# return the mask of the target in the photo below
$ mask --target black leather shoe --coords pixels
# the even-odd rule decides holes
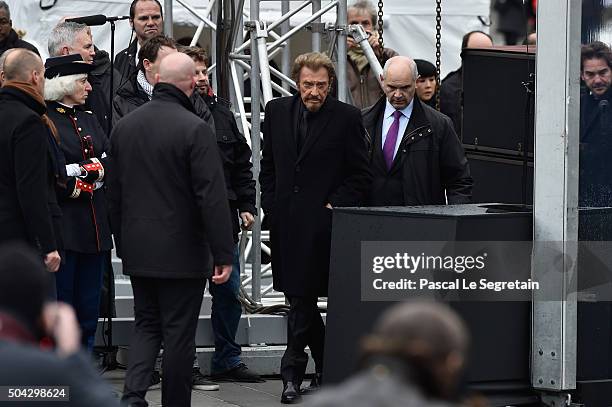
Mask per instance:
[[[320,373],[315,373],[312,378],[309,386],[303,389],[302,388],[300,394],[306,395],[311,394],[319,390],[322,384],[322,374]]]
[[[283,391],[281,397],[281,404],[291,404],[298,403],[301,399],[299,386],[295,386],[292,382],[288,382],[284,384]]]

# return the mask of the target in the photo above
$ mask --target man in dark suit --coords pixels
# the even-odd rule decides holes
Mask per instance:
[[[367,152],[359,112],[356,108],[338,101],[327,95],[335,76],[333,63],[322,53],[309,53],[298,56],[295,61],[292,74],[298,86],[299,94],[270,101],[265,109],[264,146],[261,165],[262,207],[266,216],[270,218],[274,288],[285,293],[291,306],[288,318],[288,345],[281,362],[281,374],[284,386],[281,402],[289,404],[298,400],[308,358],[304,350],[309,345],[315,363],[316,373],[312,385],[316,386],[320,382],[323,359],[324,325],[317,308],[317,297],[327,295],[331,230],[331,208],[339,206],[355,206],[360,204],[370,183],[371,175],[367,162]]]
[[[384,86],[386,95],[364,113],[363,119],[370,143],[370,161],[374,177],[368,200],[370,206],[436,205],[470,203],[473,183],[464,150],[454,130],[450,119],[422,102],[415,95],[416,81],[418,74],[415,62],[408,57],[399,56],[389,59],[384,68]]]
[[[580,137],[580,179],[579,184],[580,190],[579,201],[581,206],[590,206],[599,207],[612,205],[612,182],[610,181],[612,145],[612,93],[610,89],[612,82],[612,52],[608,45],[598,41],[583,46],[581,53],[581,77],[587,89],[581,96]]]
[[[124,274],[129,275],[134,293],[135,329],[131,342],[129,364],[125,382],[123,402],[137,406],[146,405],[145,397],[153,372],[156,357],[163,339],[164,345],[162,393],[162,405],[190,406],[192,366],[196,327],[206,281],[211,275],[213,284],[221,284],[227,281],[232,270],[233,249],[232,228],[223,171],[212,130],[195,113],[189,98],[195,87],[195,64],[187,55],[175,53],[167,57],[160,65],[152,100],[118,122],[111,135],[111,155],[112,163],[109,180],[111,222],[115,235],[119,255],[122,259]]]
[[[19,49],[9,53],[4,62],[4,76],[6,80],[0,93],[0,170],[0,242],[10,240],[21,240],[27,242],[43,256],[47,268],[54,272],[58,270],[60,263],[59,246],[61,242],[58,225],[61,214],[55,195],[55,173],[50,163],[54,161],[50,149],[52,134],[46,114],[46,108],[43,97],[44,87],[44,68],[40,57],[29,50]]]
[[[163,17],[162,6],[158,0],[133,0],[130,6],[129,13],[129,21],[136,38],[130,43],[128,47],[118,53],[115,62],[115,66],[122,78],[121,83],[131,79],[136,73],[139,62],[138,56],[140,48],[146,40],[154,37],[163,33]]]

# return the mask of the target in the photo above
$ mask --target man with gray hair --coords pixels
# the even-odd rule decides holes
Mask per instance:
[[[51,57],[62,56],[72,54],[80,54],[84,62],[94,65],[94,70],[88,74],[88,80],[92,86],[92,90],[84,106],[86,110],[90,110],[94,113],[106,135],[110,133],[111,124],[109,122],[109,117],[111,113],[110,92],[114,92],[119,79],[119,74],[115,69],[114,80],[115,84],[111,87],[110,74],[110,62],[107,52],[95,49],[90,28],[84,24],[63,21],[52,30],[48,40],[48,50]]]
[[[395,206],[455,204],[470,203],[473,183],[464,150],[453,128],[452,122],[448,117],[423,103],[415,95],[416,80],[418,76],[417,64],[410,58],[403,56],[397,56],[388,60],[384,67],[383,77],[385,96],[381,97],[377,103],[363,113],[363,120],[368,136],[371,168],[374,176],[368,202],[370,206]]]
[[[369,63],[361,47],[355,42],[351,36],[347,36],[347,41],[347,79],[352,101],[349,102],[360,109],[373,105],[383,93],[373,71],[370,67]],[[380,63],[384,65],[387,60],[392,57],[399,54],[390,48],[381,48],[379,41],[379,36],[376,30],[377,26],[377,12],[374,6],[370,0],[357,0],[349,5],[347,12],[347,16],[348,24],[360,24],[369,36],[368,41]]]
[[[4,53],[7,50],[13,48],[22,48],[27,49],[39,55],[37,48],[33,45],[19,38],[19,36],[16,31],[12,27],[12,21],[10,15],[10,10],[8,4],[4,1],[0,1],[0,54]]]

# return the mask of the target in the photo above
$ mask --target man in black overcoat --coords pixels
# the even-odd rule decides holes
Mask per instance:
[[[308,358],[304,350],[309,345],[317,372],[312,384],[317,385],[320,380],[323,359],[324,325],[317,307],[317,297],[327,295],[331,231],[332,207],[360,205],[370,182],[371,174],[368,165],[364,131],[358,109],[327,96],[335,76],[333,65],[327,56],[319,53],[309,53],[298,56],[293,66],[293,76],[298,86],[299,94],[270,101],[265,108],[264,144],[260,178],[262,190],[262,207],[270,222],[274,289],[285,293],[291,306],[288,318],[288,345],[281,362],[281,374],[284,384],[281,402],[286,403],[297,401]]]
[[[437,205],[470,203],[473,183],[464,150],[453,128],[451,120],[445,115],[428,106],[415,96],[416,79],[418,75],[416,63],[408,57],[398,56],[388,60],[383,73],[385,95],[373,106],[363,112],[363,121],[367,132],[370,149],[370,160],[373,173],[373,181],[368,197],[368,205],[375,206]]]
[[[221,284],[228,280],[232,270],[233,248],[232,230],[223,171],[213,134],[209,126],[196,116],[189,98],[195,87],[195,64],[187,55],[175,53],[163,60],[157,75],[152,100],[119,121],[111,133],[111,174],[108,180],[111,222],[115,235],[118,253],[123,262],[123,273],[130,276],[134,294],[135,328],[130,347],[130,356],[123,397],[125,404],[146,405],[145,397],[153,372],[156,357],[163,339],[164,345],[162,405],[190,406],[191,396],[191,377],[196,327],[206,281],[212,275],[213,284]]]
[[[612,163],[610,159],[612,152],[612,94],[610,88],[612,81],[612,52],[608,45],[598,41],[583,46],[581,52],[581,77],[586,87],[581,97],[580,138],[579,203],[581,206],[602,207],[612,205],[612,183],[611,179]]]
[[[4,65],[5,82],[0,93],[0,170],[0,241],[19,240],[26,242],[38,251],[43,258],[48,269],[54,272],[58,270],[60,262],[61,237],[59,223],[61,215],[55,194],[57,159],[58,151],[51,148],[55,145],[54,134],[48,126],[50,122],[46,115],[46,106],[43,99],[44,79],[44,68],[40,57],[29,50],[17,49],[7,56]]]

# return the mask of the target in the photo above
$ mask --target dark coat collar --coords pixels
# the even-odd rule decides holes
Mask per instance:
[[[196,114],[193,104],[185,94],[175,86],[169,83],[163,83],[159,82],[161,83],[156,84],[153,91],[153,100],[158,100],[176,103],[181,105],[193,113]]]
[[[8,35],[4,41],[0,43],[0,49],[6,49],[13,48],[19,37],[15,30],[11,29]]]
[[[15,88],[9,87],[5,87],[0,90],[0,95],[8,95],[18,100],[34,111],[41,116],[45,114],[47,110],[46,106],[41,104],[36,100],[27,94]]]
[[[315,144],[318,139],[324,132],[324,130],[332,117],[336,102],[336,101],[332,96],[328,94],[322,106],[317,112],[312,114],[309,123],[309,134],[297,158],[297,162],[300,162],[303,158]],[[305,107],[298,93],[291,98],[289,106],[291,114],[289,117],[297,119],[300,113]],[[295,152],[297,150],[296,139],[297,123],[295,120],[292,127],[293,134],[292,137],[288,137],[289,142],[292,143],[291,150]]]
[[[68,107],[55,101],[48,101],[47,104],[49,111],[54,110],[63,115],[69,115],[74,116],[76,113],[76,109],[73,107]]]
[[[379,117],[384,114],[386,103],[386,97],[382,96],[374,105],[362,111],[364,126],[369,132],[374,129],[378,122]],[[413,130],[425,126],[429,126],[430,124],[425,114],[425,109],[422,103],[415,94],[412,114],[410,118],[409,123],[404,134],[404,136]]]

